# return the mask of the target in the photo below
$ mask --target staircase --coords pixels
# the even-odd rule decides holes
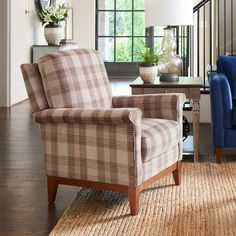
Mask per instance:
[[[195,6],[193,10],[194,14],[194,27],[190,27],[190,32],[188,36],[190,44],[189,58],[189,69],[190,67],[189,75],[194,76],[199,76],[204,78],[204,83],[203,92],[208,92],[209,88],[207,80],[207,71],[215,69],[215,65],[219,54],[233,55],[236,51],[236,23],[233,22],[236,18],[236,0],[202,0]]]

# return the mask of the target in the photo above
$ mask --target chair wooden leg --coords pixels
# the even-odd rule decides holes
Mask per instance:
[[[138,214],[139,208],[139,197],[140,191],[138,187],[129,187],[128,191],[128,195],[130,208],[130,214],[133,216]]]
[[[48,191],[48,202],[51,204],[55,201],[56,195],[57,194],[58,184],[55,182],[54,177],[49,176],[47,177],[47,181],[48,187],[47,185]]]
[[[177,168],[172,172],[175,184],[176,185],[180,185],[181,181],[181,168],[182,164],[179,160],[179,162],[177,162]]]
[[[220,164],[221,162],[222,152],[222,148],[216,147],[218,148],[215,148],[216,162],[216,163]]]

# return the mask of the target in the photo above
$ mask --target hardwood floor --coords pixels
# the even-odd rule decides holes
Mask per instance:
[[[55,205],[48,206],[47,201],[46,179],[44,161],[42,153],[40,137],[37,125],[33,123],[29,104],[28,101],[14,106],[10,109],[0,108],[0,236],[43,235],[47,236],[70,203],[75,197],[78,191],[78,187],[63,186],[59,186],[57,197]],[[201,160],[207,160],[211,153],[210,125],[202,125],[200,129],[200,148]],[[185,157],[186,160],[193,160],[193,157]],[[117,85],[113,84],[113,91]],[[126,86],[125,82],[123,85]]]
[[[73,199],[78,191],[78,188],[70,187],[60,186],[58,191],[57,204],[48,207],[47,200],[46,182],[45,169],[41,146],[41,142],[37,125],[32,122],[30,107],[29,102],[25,102],[15,106],[10,109],[0,108],[0,196],[0,235],[8,236],[13,235],[21,236],[22,235],[47,235],[54,226],[69,204]]]

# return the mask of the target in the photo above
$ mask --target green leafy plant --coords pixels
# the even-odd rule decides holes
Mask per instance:
[[[148,65],[157,64],[159,60],[159,56],[155,53],[151,51],[151,50],[147,45],[143,43],[144,47],[144,51],[137,54],[138,62],[139,60],[139,65]]]
[[[48,25],[55,26],[60,25],[61,22],[65,21],[68,16],[68,10],[65,6],[65,4],[60,5],[59,4],[57,8],[55,4],[50,6],[45,6],[42,11],[37,9],[37,13],[39,18],[42,22],[43,25]]]

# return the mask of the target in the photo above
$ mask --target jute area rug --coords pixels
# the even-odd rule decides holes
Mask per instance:
[[[154,185],[142,192],[140,199],[140,210],[138,215],[133,217],[129,215],[129,208],[127,195],[120,193],[87,189],[81,189],[75,199],[65,212],[49,236],[78,236],[103,236],[130,235],[159,236],[176,235],[180,236],[189,235],[197,236],[202,235],[211,236],[236,235],[236,162],[221,163],[223,164],[207,163],[183,163],[182,176],[182,182],[180,186],[175,186],[171,175],[160,180]]]

